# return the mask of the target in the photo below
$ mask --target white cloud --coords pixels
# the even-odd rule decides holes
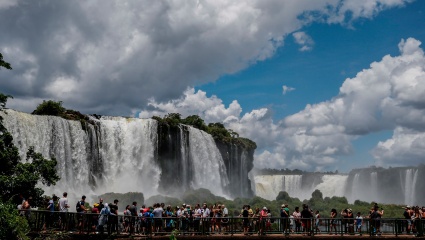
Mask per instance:
[[[377,145],[372,151],[372,155],[377,159],[377,164],[380,165],[403,166],[409,165],[413,165],[413,166],[424,163],[425,149],[425,132],[423,132],[407,129],[408,128],[397,127],[394,131],[392,138],[385,141],[380,141]]]
[[[157,103],[149,104],[157,112],[181,112],[188,114],[196,114],[210,121],[219,121],[224,123],[226,127],[238,132],[240,136],[252,139],[257,143],[258,147],[255,158],[255,166],[261,168],[294,168],[314,170],[325,170],[333,167],[339,160],[341,156],[353,153],[352,141],[361,136],[376,132],[395,129],[393,138],[379,143],[372,153],[380,165],[389,165],[423,163],[425,130],[425,57],[419,41],[410,38],[400,42],[400,55],[393,57],[388,55],[383,57],[381,61],[372,63],[369,68],[361,71],[353,78],[346,79],[340,89],[340,93],[331,100],[312,105],[307,105],[304,110],[283,119],[278,123],[274,123],[271,111],[265,108],[253,110],[241,116],[242,109],[240,105],[234,102],[234,106],[225,107],[220,99],[215,96],[208,98],[205,92],[188,89],[182,98],[161,104]],[[141,115],[146,117],[153,113],[144,110]]]
[[[283,91],[282,94],[284,95],[288,92],[294,91],[295,89],[296,88],[289,87],[285,85],[282,86]]]
[[[291,35],[294,37],[295,42],[301,46],[299,50],[302,51],[308,51],[312,50],[312,46],[314,45],[314,42],[312,38],[304,32],[296,32]]]
[[[285,37],[313,21],[343,24],[362,18],[370,18],[385,9],[404,5],[407,1],[402,0],[340,1],[317,0],[277,1],[250,0],[232,1],[217,0],[203,1],[158,1],[154,0],[136,1],[110,1],[106,2],[98,0],[73,2],[72,1],[0,1],[0,32],[8,32],[0,36],[0,50],[9,49],[5,57],[15,69],[5,76],[11,81],[0,81],[0,89],[6,89],[20,102],[40,99],[61,99],[68,107],[91,113],[128,115],[131,110],[135,111],[149,102],[152,97],[161,102],[177,98],[187,87],[212,81],[223,75],[237,72],[250,65],[273,56],[277,48],[282,46]],[[49,91],[51,85],[60,86],[58,75],[75,80],[73,87],[65,95],[58,91]],[[305,41],[302,50],[310,48],[308,37],[304,36],[299,41]],[[27,60],[34,57],[34,61]]]

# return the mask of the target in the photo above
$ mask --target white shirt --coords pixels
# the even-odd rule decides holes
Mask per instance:
[[[64,198],[60,198],[59,201],[59,208],[61,212],[68,212],[68,199],[63,197]]]
[[[223,215],[226,216],[228,215],[228,209],[225,207],[223,210]]]
[[[204,208],[203,215],[204,218],[209,217],[210,213],[210,211],[207,207],[205,210]]]

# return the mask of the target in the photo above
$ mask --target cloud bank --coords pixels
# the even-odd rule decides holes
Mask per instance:
[[[126,115],[145,106],[153,96],[159,103],[178,98],[187,87],[214,81],[220,76],[237,72],[250,65],[273,56],[277,48],[283,46],[286,37],[313,22],[348,25],[359,18],[372,18],[382,10],[407,4],[408,0],[378,0],[362,1],[354,0],[280,1],[244,0],[238,1],[204,0],[192,1],[181,0],[173,1],[99,1],[17,1],[0,1],[0,32],[5,33],[0,35],[0,50],[13,67],[13,71],[2,71],[0,89],[15,97],[8,106],[25,111],[32,111],[41,99],[52,99],[64,101],[66,107],[80,110],[86,113],[96,113],[114,115]]]
[[[227,108],[217,96],[206,97],[206,93],[200,90],[188,89],[182,98],[165,103],[158,103],[151,99],[150,105],[155,111],[143,111],[140,115],[144,117],[154,114],[163,115],[169,112],[179,112],[188,115],[197,114],[209,122],[221,121],[229,128],[257,142],[258,147],[255,158],[255,166],[259,168],[296,168],[310,170],[326,170],[338,162],[340,157],[352,153],[353,149],[351,142],[358,137],[385,130],[393,130],[394,134],[392,138],[377,144],[372,153],[379,166],[393,166],[410,164],[415,165],[424,163],[425,135],[425,56],[418,40],[410,38],[399,43],[400,56],[393,56],[388,55],[384,56],[381,61],[371,63],[369,68],[361,71],[355,77],[346,79],[340,88],[339,94],[328,101],[306,106],[304,110],[275,122],[271,110],[266,108],[256,109],[242,115],[242,108],[235,100]]]

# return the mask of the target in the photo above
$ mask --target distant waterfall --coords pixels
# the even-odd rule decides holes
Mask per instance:
[[[321,191],[324,197],[329,197],[336,196],[340,197],[345,196],[345,193],[348,175],[323,175],[322,178],[322,183],[321,183],[314,187],[314,189],[317,189]],[[310,196],[308,197],[311,197],[311,193]]]
[[[406,170],[405,171],[405,176],[404,187],[403,185],[404,191],[405,203],[408,204],[413,205],[416,201],[415,191],[415,187],[417,182],[418,174],[418,169],[408,169]]]
[[[292,197],[299,197],[303,196],[302,183],[302,175],[261,175],[259,176],[254,176],[256,195],[269,200],[275,200],[280,191],[285,191]]]

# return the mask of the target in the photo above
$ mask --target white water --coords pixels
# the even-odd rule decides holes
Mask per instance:
[[[256,195],[269,200],[275,200],[280,191],[286,191],[290,197],[297,198],[301,200],[310,199],[312,192],[316,189],[320,190],[324,197],[341,196],[345,196],[345,191],[348,175],[323,175],[321,178],[322,182],[316,185],[308,184],[304,185],[309,187],[302,188],[303,184],[303,180],[302,175],[258,175],[254,176],[255,186],[255,193]]]
[[[348,175],[323,175],[322,178],[322,183],[318,184],[315,188],[321,191],[323,195],[323,197],[329,197],[336,196],[340,197],[345,196],[345,192]]]
[[[99,147],[100,156],[103,162],[103,184],[100,188],[108,191],[121,193],[132,192],[143,192],[145,197],[148,197],[157,194],[161,171],[155,160],[155,152],[157,141],[157,125],[155,121],[151,119],[142,119],[115,117],[102,117],[99,121],[100,125],[101,143]]]
[[[259,175],[254,177],[255,185],[255,194],[260,197],[270,200],[275,200],[280,191],[285,191],[292,197],[296,197],[304,199],[306,193],[302,189],[302,175]]]
[[[30,146],[34,146],[35,151],[40,153],[46,158],[55,157],[58,162],[57,168],[60,179],[55,186],[48,187],[42,186],[47,194],[55,194],[61,196],[62,192],[66,191],[71,201],[77,201],[84,193],[90,201],[92,196],[109,192],[142,192],[148,197],[157,193],[159,179],[161,172],[155,161],[154,157],[157,141],[157,124],[155,120],[129,119],[118,117],[104,117],[99,120],[93,120],[98,122],[100,130],[97,137],[84,131],[79,121],[70,121],[57,117],[32,115],[11,110],[7,110],[7,115],[4,115],[4,124],[14,138],[14,143],[18,148],[21,159],[25,159],[27,150]],[[99,151],[100,162],[90,173],[90,166],[93,159],[89,159],[93,152],[89,152],[90,140],[98,143],[99,147],[95,151]],[[90,186],[89,181],[90,177],[99,173],[99,168],[104,170],[99,174],[103,177],[96,180],[98,186]],[[92,125],[87,126],[95,133]]]
[[[405,171],[405,179],[403,188],[404,190],[404,194],[405,200],[404,198],[405,203],[411,205],[416,204],[415,199],[416,201],[414,188],[416,185],[416,184],[418,176],[418,169],[408,169],[406,170]]]
[[[192,162],[194,171],[193,175],[192,186],[194,189],[203,188],[209,189],[213,193],[217,195],[224,196],[223,188],[229,184],[225,165],[219,150],[216,145],[212,136],[201,130],[188,126],[189,132],[189,138],[190,158]]]

